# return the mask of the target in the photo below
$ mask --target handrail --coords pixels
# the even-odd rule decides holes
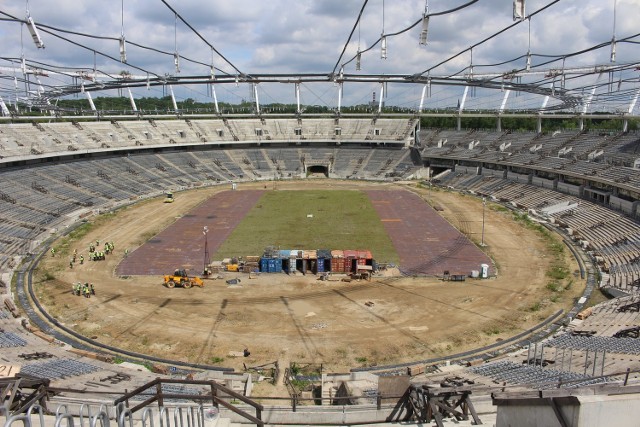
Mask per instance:
[[[198,380],[190,380],[168,379],[156,378],[150,382],[137,388],[134,390],[125,394],[114,401],[114,406],[121,407],[123,404],[128,407],[129,400],[154,387],[156,393],[142,402],[131,408],[126,409],[132,413],[144,408],[157,400],[159,407],[164,407],[164,399],[170,398],[177,399],[202,400],[209,400],[215,405],[221,405],[233,412],[254,423],[259,426],[263,426],[264,422],[261,419],[264,406],[241,394],[214,381]],[[162,384],[171,384],[198,385],[209,386],[211,390],[210,394],[204,395],[198,395],[167,393],[162,393]],[[220,392],[254,408],[256,412],[256,416],[252,415],[219,397],[217,392]],[[198,427],[193,424],[186,427]],[[167,417],[167,425],[170,421]]]

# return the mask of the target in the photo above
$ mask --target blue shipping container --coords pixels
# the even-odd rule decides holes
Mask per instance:
[[[267,258],[261,258],[260,261],[260,271],[263,272],[268,272],[268,263],[269,259]]]

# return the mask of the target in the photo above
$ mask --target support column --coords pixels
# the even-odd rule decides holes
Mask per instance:
[[[424,85],[423,88],[421,96],[420,104],[419,106],[418,113],[421,113],[423,109],[425,96],[427,90],[427,86],[429,85]]]
[[[0,112],[1,112],[3,116],[10,116],[10,113],[3,99],[0,96]]]
[[[130,102],[132,108],[134,112],[137,112],[138,110],[130,88],[127,88]]]
[[[542,131],[542,114],[540,113],[537,118],[536,131],[539,135]]]
[[[90,92],[85,92],[87,98],[89,102],[91,110],[95,112],[97,111],[91,95]]]
[[[464,104],[465,104],[469,89],[469,86],[465,86],[465,88],[463,94],[462,99],[459,103],[458,109],[457,126],[457,130],[460,131],[461,129],[461,115],[464,109]]]
[[[171,85],[169,85],[170,95],[172,102],[173,107],[175,112],[179,111],[178,110],[177,104],[173,89]]]
[[[256,106],[256,112],[259,116],[260,112],[260,107],[258,93],[257,87],[258,89],[258,84],[254,82],[253,87],[254,94]]]
[[[211,85],[212,94],[214,101],[214,103],[216,114],[220,114],[217,97],[215,89],[215,87],[212,83]]]

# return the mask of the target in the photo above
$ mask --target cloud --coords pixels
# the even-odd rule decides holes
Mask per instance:
[[[202,40],[160,1],[125,0],[123,16],[120,2],[97,0],[29,0],[30,13],[37,22],[77,32],[118,38],[123,30],[127,41],[128,65],[119,63],[118,42],[60,33],[86,49],[42,32],[47,48],[36,50],[27,31],[16,23],[0,22],[4,60],[0,66],[13,67],[5,58],[20,58],[23,52],[29,62],[88,69],[97,68],[114,73],[125,69],[134,74],[146,74],[130,65],[161,75],[176,73],[172,55],[175,50],[181,55],[180,75],[207,74],[211,64],[234,75],[232,64],[245,73],[315,73],[330,74],[337,62],[338,68],[354,57],[359,47],[362,52],[372,46],[382,34],[401,32],[421,18],[425,5],[424,0],[404,0],[386,1],[370,0],[342,59],[338,60],[363,4],[362,0],[237,0],[233,2],[226,0],[166,0],[206,41]],[[380,45],[362,54],[362,73],[381,74],[415,74],[430,70],[431,75],[446,75],[468,72],[473,64],[474,73],[497,73],[524,67],[526,61],[523,57],[529,48],[534,55],[534,64],[550,60],[549,55],[567,55],[610,40],[614,32],[612,5],[601,0],[579,0],[558,2],[532,18],[514,25],[511,2],[503,0],[483,0],[452,14],[438,15],[443,11],[465,4],[467,0],[430,3],[429,13],[436,14],[430,19],[428,44],[422,47],[418,42],[421,25],[396,36],[388,36],[388,59],[380,59]],[[616,33],[618,39],[637,33],[638,0],[617,0]],[[610,47],[564,59],[565,67],[608,63]],[[389,99],[402,104],[418,104],[422,87],[391,87]],[[378,84],[345,85],[344,93],[352,102],[369,101]],[[264,88],[270,98],[293,103],[293,88],[279,84]],[[323,89],[310,89],[306,96],[316,100],[336,100],[337,89],[330,83]],[[434,88],[433,94],[444,102],[456,102],[462,88]],[[618,61],[632,61],[638,57],[636,45],[618,43]],[[3,2],[0,11],[23,18],[26,14],[24,4]],[[551,0],[527,0],[527,13],[533,13],[549,4]],[[232,98],[247,97],[248,90],[228,87],[219,91]],[[13,81],[0,80],[0,94],[13,92]],[[200,87],[179,91],[197,96],[207,92]],[[345,73],[356,73],[354,60],[345,66]],[[557,59],[545,68],[562,67],[562,59]],[[491,38],[494,33],[512,26],[501,35]],[[98,52],[107,54],[117,60],[105,59]],[[132,43],[137,43],[152,49],[136,48]],[[212,51],[207,42],[213,45],[220,55]],[[486,38],[492,39],[474,46]]]

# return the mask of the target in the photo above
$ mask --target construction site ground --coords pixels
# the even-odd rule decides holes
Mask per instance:
[[[170,289],[163,286],[161,275],[119,276],[115,270],[125,256],[125,249],[132,251],[154,237],[215,193],[228,190],[226,185],[177,193],[176,198],[181,203],[163,204],[161,198],[142,202],[89,220],[95,223],[91,230],[52,257],[45,256],[34,278],[36,293],[42,304],[61,323],[86,336],[105,344],[163,358],[233,368],[237,370],[278,361],[283,368],[293,361],[299,364],[322,363],[324,372],[345,372],[354,367],[394,364],[440,357],[500,341],[530,328],[561,308],[568,308],[583,291],[584,283],[576,273],[578,265],[565,249],[566,266],[572,273],[562,292],[548,290],[547,270],[552,260],[540,235],[516,222],[506,210],[486,208],[483,251],[492,258],[497,275],[489,279],[473,279],[457,282],[421,277],[401,277],[392,268],[368,281],[344,281],[337,275],[331,281],[321,281],[311,275],[261,274],[254,279],[243,273],[223,273],[219,279],[206,279],[204,288]],[[369,191],[394,189],[414,192],[438,210],[443,217],[477,244],[481,239],[483,204],[478,198],[436,189],[420,188],[414,183],[401,184],[324,180],[278,182],[278,189],[266,188],[264,183],[239,184],[236,191],[253,190],[275,191],[308,188],[358,188]],[[103,261],[88,262],[69,268],[69,255],[75,249],[87,259],[87,247],[97,240],[115,242],[115,251]],[[74,296],[71,291],[74,282],[94,282],[97,294],[90,298]],[[233,277],[241,280],[235,285],[226,284]],[[246,358],[242,354],[246,348],[251,353]]]

